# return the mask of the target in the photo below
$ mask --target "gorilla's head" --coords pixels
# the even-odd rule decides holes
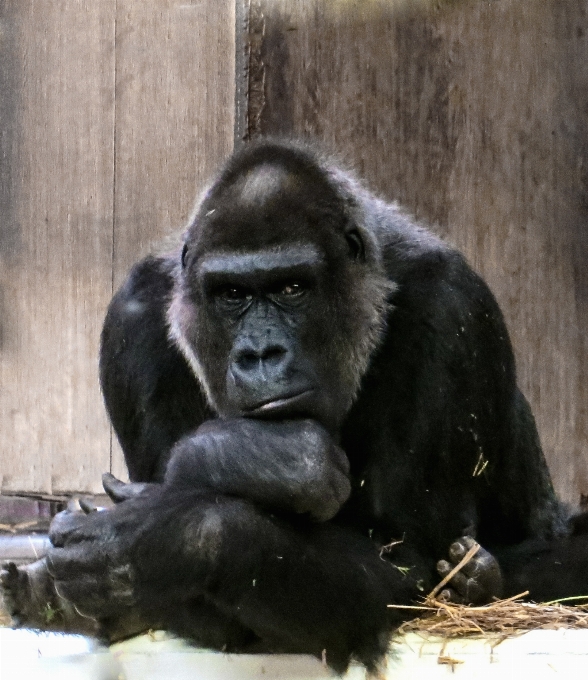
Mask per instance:
[[[359,190],[351,178],[307,149],[289,144],[265,142],[247,146],[231,158],[199,204],[186,236],[169,319],[172,333],[202,384],[212,407],[223,417],[247,416],[263,418],[314,417],[330,429],[336,429],[349,409],[381,331],[389,286],[383,272],[380,250],[371,231],[365,226]]]

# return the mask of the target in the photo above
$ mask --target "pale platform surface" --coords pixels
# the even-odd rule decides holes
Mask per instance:
[[[0,629],[0,680],[192,680],[313,680],[335,676],[313,657],[289,655],[227,655],[194,648],[162,632],[141,636],[104,650],[85,637],[5,629]],[[438,678],[461,678],[471,680],[496,680],[505,678],[530,677],[536,680],[583,677],[588,669],[588,631],[561,630],[557,631],[536,631],[496,644],[496,640],[426,640],[413,634],[400,639],[389,656],[385,678],[392,680],[434,680]],[[362,666],[353,666],[345,676],[346,680],[365,680],[366,674]]]

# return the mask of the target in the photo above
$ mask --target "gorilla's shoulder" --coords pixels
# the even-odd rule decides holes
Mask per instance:
[[[132,300],[151,301],[169,298],[173,288],[174,279],[173,274],[177,258],[170,256],[159,256],[149,255],[133,266],[126,280],[119,290],[117,296],[120,302],[127,302]]]
[[[464,256],[451,245],[443,240],[428,228],[417,223],[397,205],[375,199],[367,206],[366,225],[376,238],[379,245],[383,264],[387,277],[397,286],[393,301],[394,305],[412,307],[415,317],[446,316],[450,309],[454,309],[456,318],[461,324],[461,318],[476,309],[489,314],[501,326],[502,318],[493,295],[485,282],[471,267]]]
[[[101,338],[103,348],[108,347],[113,351],[127,351],[133,346],[139,347],[141,356],[147,350],[146,345],[164,346],[168,344],[166,315],[173,290],[173,269],[175,265],[175,258],[168,256],[157,256],[149,255],[133,266],[127,278],[111,300]]]
[[[413,280],[422,276],[431,277],[441,276],[446,277],[450,270],[467,268],[464,258],[453,248],[427,228],[417,223],[396,204],[375,200],[366,215],[367,226],[375,236],[381,250],[384,267],[389,278],[400,284],[405,279]]]

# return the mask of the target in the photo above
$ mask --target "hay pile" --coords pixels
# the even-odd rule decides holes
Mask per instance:
[[[447,638],[459,638],[489,636],[497,636],[501,639],[514,636],[530,630],[545,629],[573,628],[577,629],[588,628],[588,609],[582,606],[565,606],[559,603],[547,604],[535,604],[520,600],[524,593],[513,598],[500,600],[488,605],[477,607],[427,600],[427,604],[417,608],[422,610],[422,616],[407,622],[398,629],[399,635],[411,632]]]
[[[498,637],[497,643],[505,639],[528,631],[542,629],[588,629],[588,596],[569,598],[560,601],[538,604],[522,601],[528,591],[507,599],[499,600],[485,606],[471,606],[446,602],[437,599],[437,595],[458,571],[469,562],[479,549],[479,545],[475,545],[464,557],[461,561],[433,590],[426,598],[422,606],[387,605],[390,607],[421,612],[419,617],[404,623],[398,630],[398,634],[413,632],[424,635],[448,638],[487,637]],[[582,601],[583,605],[569,606],[562,603],[572,601]]]

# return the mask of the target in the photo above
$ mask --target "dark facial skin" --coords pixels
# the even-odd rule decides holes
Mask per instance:
[[[292,248],[284,253],[224,254],[220,256],[203,258],[198,265],[200,286],[204,293],[203,313],[214,319],[220,341],[232,347],[227,354],[226,391],[223,401],[227,414],[254,417],[274,417],[309,414],[320,409],[319,380],[315,364],[301,345],[301,339],[307,335],[315,301],[322,293],[318,289],[320,274],[320,254]]]

